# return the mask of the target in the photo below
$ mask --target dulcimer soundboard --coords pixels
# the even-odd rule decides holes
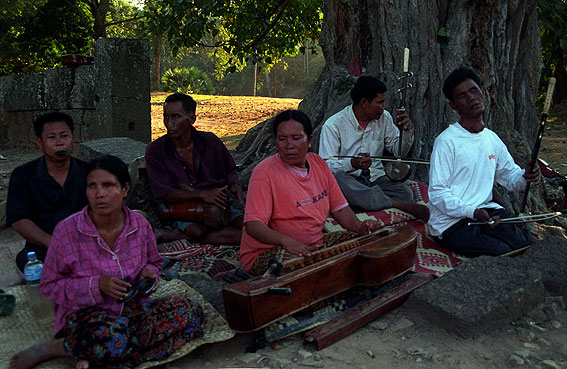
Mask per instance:
[[[294,258],[282,261],[283,267],[280,275],[270,274],[223,286],[223,298],[228,322],[233,329],[239,332],[248,332],[260,329],[275,321],[299,311],[318,302],[358,285],[370,286],[383,284],[408,271],[413,267],[417,245],[415,232],[409,225],[397,228],[383,229],[369,235],[360,236],[317,251],[310,258]]]

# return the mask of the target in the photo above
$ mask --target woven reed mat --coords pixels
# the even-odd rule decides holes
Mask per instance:
[[[53,328],[52,324],[39,323],[33,318],[27,293],[24,286],[15,286],[17,287],[6,288],[5,291],[16,296],[16,308],[13,314],[8,316],[0,316],[0,368],[7,368],[11,355],[36,343],[53,339],[52,332]],[[208,343],[224,341],[233,337],[235,333],[221,315],[199,294],[182,281],[176,280],[168,282],[162,279],[159,289],[151,296],[155,299],[166,296],[174,296],[187,297],[197,302],[203,307],[206,319],[203,325],[204,336],[187,343],[165,360],[144,363],[136,368],[148,368],[164,364],[183,357],[199,346]],[[75,360],[62,358],[53,360],[41,364],[36,368],[47,369],[58,369],[75,368]]]

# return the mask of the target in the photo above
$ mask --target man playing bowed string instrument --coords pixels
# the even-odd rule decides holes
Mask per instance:
[[[308,153],[312,137],[312,129],[310,119],[304,113],[296,110],[287,110],[277,115],[273,121],[273,133],[276,140],[278,153],[265,159],[254,169],[250,181],[244,221],[244,230],[241,243],[240,262],[243,268],[253,274],[262,274],[267,268],[269,259],[278,249],[297,256],[310,256],[323,242],[323,227],[328,216],[332,215],[345,229],[362,234],[369,234],[380,227],[376,221],[366,220],[362,222],[353,214],[332,173],[322,158],[314,153]]]
[[[522,230],[513,224],[499,224],[500,219],[513,216],[498,204],[492,202],[492,191],[495,181],[509,190],[519,191],[524,189],[527,181],[537,184],[539,177],[539,169],[537,164],[532,171],[530,161],[524,170],[515,164],[505,145],[494,132],[485,127],[483,115],[485,108],[485,98],[479,77],[474,71],[461,67],[452,72],[444,82],[443,93],[449,101],[449,106],[457,112],[460,118],[458,122],[450,125],[436,138],[431,157],[429,192],[431,215],[429,222],[431,235],[436,237],[437,242],[451,251],[471,257],[482,255],[501,255],[531,244],[531,234],[526,230]],[[483,222],[493,222],[493,225],[467,225],[474,219]]]
[[[413,142],[413,124],[406,112],[397,115],[397,125],[410,133],[403,135],[403,152],[398,152],[400,133],[385,105],[387,87],[383,82],[371,76],[360,76],[351,90],[351,96],[353,103],[329,118],[322,127],[320,141],[319,154],[324,158],[333,172],[342,191],[350,204],[354,207],[365,210],[379,210],[394,207],[412,214],[418,218],[426,221],[430,215],[427,207],[413,202],[413,193],[407,184],[390,180],[386,175],[381,160],[372,161],[371,156],[382,156],[385,148],[401,158],[408,152]],[[358,156],[354,158],[334,158],[337,156]],[[366,178],[363,174],[364,170],[369,174]]]

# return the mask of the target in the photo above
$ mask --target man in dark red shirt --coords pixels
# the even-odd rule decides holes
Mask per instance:
[[[242,230],[242,210],[230,205],[229,195],[234,194],[242,206],[243,202],[242,191],[239,183],[234,160],[224,145],[213,133],[197,131],[193,126],[196,119],[196,102],[188,95],[176,93],[167,97],[164,106],[164,123],[168,133],[147,145],[146,163],[153,196],[164,204],[184,203],[192,200],[196,200],[225,209],[230,208],[231,217],[229,226],[218,230],[209,229],[206,225],[188,221],[176,221],[172,223],[173,231],[158,230],[156,237],[161,241],[184,238],[195,241],[219,244],[239,244]]]

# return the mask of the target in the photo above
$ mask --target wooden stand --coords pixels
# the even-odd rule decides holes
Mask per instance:
[[[317,350],[321,350],[343,338],[357,329],[376,319],[404,302],[412,291],[431,280],[432,275],[419,273],[408,280],[377,297],[352,310],[347,312],[316,328],[308,332],[304,336],[304,344],[314,343]]]

